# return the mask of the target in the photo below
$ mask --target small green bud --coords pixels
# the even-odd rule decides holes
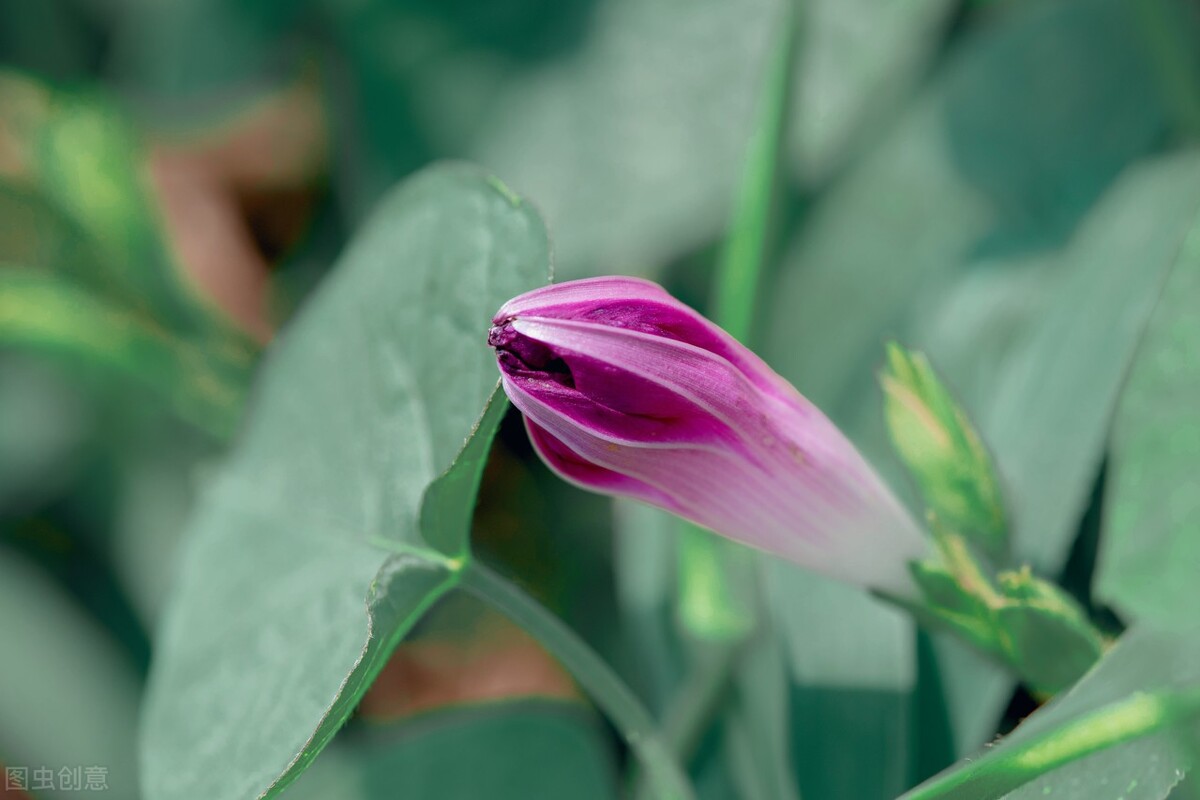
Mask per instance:
[[[962,532],[995,558],[1001,558],[1007,550],[1007,523],[995,470],[985,447],[966,415],[939,379],[924,356],[890,342],[887,347],[887,365],[880,378],[884,394],[885,418],[893,444],[913,475],[930,510],[949,528]]]

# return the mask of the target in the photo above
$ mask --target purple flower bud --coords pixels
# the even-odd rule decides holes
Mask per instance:
[[[512,299],[497,312],[487,341],[497,352],[504,390],[523,415],[534,446],[551,469],[570,482],[593,491],[636,498],[669,511],[730,538],[850,582],[901,594],[912,594],[907,562],[927,555],[927,541],[904,508],[840,431],[814,406],[742,344],[651,282],[630,278],[607,277],[547,286]]]

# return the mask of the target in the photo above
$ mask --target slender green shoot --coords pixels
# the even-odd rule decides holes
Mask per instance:
[[[469,562],[462,572],[462,588],[498,609],[528,632],[556,657],[618,729],[643,766],[653,796],[662,800],[689,800],[695,796],[689,781],[651,717],[638,699],[609,666],[567,625],[510,581],[475,559]]]

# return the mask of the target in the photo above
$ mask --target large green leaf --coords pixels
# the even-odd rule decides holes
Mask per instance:
[[[109,636],[38,569],[10,551],[0,548],[0,641],[4,642],[4,667],[0,672],[0,762],[11,767],[27,767],[31,778],[34,769],[50,768],[57,779],[58,770],[100,766],[107,769],[106,781],[112,796],[134,798],[137,790],[136,737],[139,686],[135,668]],[[37,795],[55,800],[79,794],[68,790]]]
[[[1111,454],[1110,502],[1095,592],[1132,618],[1174,628],[1193,623],[1200,600],[1200,488],[1197,469],[1200,459],[1200,320],[1200,226],[1194,226],[1167,283],[1133,367],[1117,415]]]
[[[430,604],[455,584],[467,550],[467,525],[483,454],[505,402],[494,394],[497,374],[484,338],[489,319],[501,302],[546,280],[549,245],[537,214],[495,181],[466,166],[442,166],[425,171],[387,197],[314,298],[270,352],[240,445],[204,499],[195,518],[154,663],[143,737],[144,779],[150,798],[245,798],[265,795],[295,778],[342,724],[394,646]]]
[[[1093,212],[1051,266],[1057,274],[1046,292],[1047,306],[1036,326],[1001,368],[990,405],[979,404],[983,433],[993,446],[1016,522],[1014,545],[1020,556],[1052,574],[1062,568],[1094,480],[1118,392],[1165,275],[1200,207],[1200,153],[1193,152],[1149,162],[1130,171]]]
[[[1118,797],[1128,800],[1161,800],[1177,785],[1191,765],[1194,754],[1181,747],[1169,730],[1129,741],[1070,762],[1039,776],[1039,771],[1053,767],[1058,753],[1066,753],[1076,746],[1070,735],[1119,734],[1122,725],[1151,725],[1154,721],[1149,710],[1111,722],[1109,729],[1099,723],[1067,735],[1068,725],[1106,707],[1162,692],[1195,692],[1200,685],[1200,641],[1193,627],[1184,635],[1158,633],[1150,629],[1134,629],[1125,636],[1079,684],[1029,717],[1015,731],[981,755],[962,762],[910,794],[923,800],[986,800],[1002,797],[1018,800],[1049,797],[1071,800]],[[991,767],[1043,736],[1051,736],[1044,746],[1002,767]],[[931,790],[936,784],[945,787],[940,791]]]

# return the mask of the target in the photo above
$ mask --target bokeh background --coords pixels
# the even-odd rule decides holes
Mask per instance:
[[[190,508],[234,440],[262,351],[315,288],[387,188],[437,160],[476,161],[535,204],[550,228],[559,280],[612,272],[651,276],[705,310],[784,6],[773,0],[0,0],[0,764],[36,767],[104,765],[110,797],[136,799],[138,710]],[[1182,0],[802,0],[778,200],[751,344],[844,428],[901,488],[905,483],[884,443],[875,376],[888,335],[926,349],[980,423],[1016,496],[1022,557],[1066,585],[1115,632],[1133,611],[1172,605],[1143,586],[1172,560],[1143,559],[1132,577],[1102,559],[1109,423],[1139,333],[1200,206],[1200,8]],[[1002,673],[848,589],[781,572],[769,585],[777,622],[724,699],[733,710],[689,748],[704,797],[890,798],[1012,726],[1038,704]],[[286,797],[613,797],[627,754],[560,668],[510,622],[457,595],[443,602],[399,650],[350,725]],[[572,623],[660,713],[703,646],[681,609],[670,523],[563,487],[532,457],[517,419],[508,419],[484,479],[476,546]],[[77,796],[58,787],[32,797]]]

